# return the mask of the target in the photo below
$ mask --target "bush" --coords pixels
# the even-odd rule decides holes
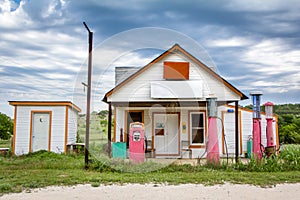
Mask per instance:
[[[286,144],[300,144],[300,118],[294,115],[290,114],[285,114],[279,117],[279,128],[280,142],[282,142]]]
[[[300,144],[300,136],[299,129],[300,127],[298,127],[294,124],[287,124],[289,125],[284,125],[284,126],[280,128],[280,141],[287,144]]]
[[[13,130],[14,124],[11,118],[6,115],[2,113],[0,113],[0,139],[5,140],[11,139],[10,138],[13,133]]]

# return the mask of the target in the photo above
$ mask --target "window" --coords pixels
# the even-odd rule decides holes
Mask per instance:
[[[205,133],[204,112],[191,112],[190,115],[190,128],[191,144],[204,144],[205,142]]]

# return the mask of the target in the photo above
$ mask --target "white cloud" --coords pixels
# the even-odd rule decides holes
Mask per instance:
[[[34,30],[25,30],[21,32],[15,32],[14,34],[8,33],[0,33],[0,37],[4,39],[1,46],[2,49],[14,49],[13,53],[12,51],[13,56],[11,58],[10,54],[6,55],[4,54],[2,58],[4,60],[10,60],[22,66],[31,66],[35,68],[40,69],[46,68],[49,69],[59,69],[66,68],[70,69],[74,71],[78,71],[80,66],[70,66],[70,62],[71,63],[77,60],[77,62],[82,60],[86,58],[86,53],[83,48],[85,46],[84,41],[77,37],[72,36],[58,32],[52,31],[48,31],[42,32]]]
[[[239,37],[230,37],[232,38],[221,39],[211,40],[206,43],[208,47],[242,47],[247,46],[254,43],[253,42],[247,38]]]
[[[103,6],[112,9],[118,9],[135,10],[140,10],[144,8],[147,2],[138,0],[127,0],[126,3],[124,1],[120,0],[113,0],[115,1],[107,0],[100,0],[102,1],[96,0],[92,0],[92,3],[99,6]]]
[[[263,40],[257,44],[250,47],[243,53],[240,57],[243,62],[250,63],[256,63],[256,67],[255,67],[258,72],[263,72],[267,74],[271,74],[289,72],[299,72],[299,68],[298,64],[300,63],[300,50],[296,50],[290,47],[287,42],[283,40],[278,38],[279,39],[267,39]]]
[[[146,57],[140,54],[140,53],[135,52],[131,52],[126,55],[124,55],[117,59],[113,64],[113,65],[118,66],[129,66],[142,67],[149,63],[150,62],[159,55],[155,54],[149,57]]]
[[[24,26],[28,26],[32,24],[32,23],[26,12],[25,13],[23,7],[25,4],[24,0],[20,2],[20,6],[15,10],[12,12],[11,13],[11,9],[15,9],[15,6],[8,0],[4,0],[4,2],[0,2],[0,20],[1,18],[0,24],[0,28],[11,29],[18,28]]]
[[[240,11],[273,11],[287,9],[295,9],[295,10],[300,7],[299,2],[298,0],[288,0],[284,1],[280,0],[270,0],[266,1],[258,0],[250,0],[252,1],[244,0],[231,0],[225,7],[231,10]]]

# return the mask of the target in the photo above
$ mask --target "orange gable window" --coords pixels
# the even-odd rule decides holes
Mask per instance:
[[[170,62],[166,61],[165,63],[164,61],[164,79],[175,80],[188,80],[189,78],[189,62]]]

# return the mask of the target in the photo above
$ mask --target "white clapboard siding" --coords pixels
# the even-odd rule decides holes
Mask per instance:
[[[16,130],[16,132],[19,134],[13,133],[17,135],[15,135],[15,154],[17,155],[26,154],[29,152],[30,132],[30,116],[31,118],[30,108],[24,107],[18,107],[16,113],[18,117],[16,121],[16,126],[15,124]]]
[[[68,113],[68,133],[67,144],[72,144],[76,143],[77,131],[78,117],[78,113],[74,108],[73,110],[70,106],[68,109],[69,110]]]
[[[226,142],[227,143],[228,153],[233,154],[235,153],[235,113],[230,113],[226,111],[229,109],[234,110],[232,107],[220,106],[218,111],[223,111],[223,115],[221,115],[224,126],[224,130]],[[252,115],[252,111],[244,109],[239,109],[240,113],[240,118],[241,122],[239,122],[239,131],[241,130],[239,137],[242,137],[242,144],[238,144],[243,146],[242,147],[242,151],[241,152],[239,147],[239,150],[240,154],[247,152],[247,142],[250,135],[252,138],[253,122]],[[265,148],[266,146],[266,119],[264,114],[261,114],[261,134],[262,144]],[[276,122],[273,122],[273,126],[274,142],[276,144],[278,140],[276,129]],[[222,145],[226,145],[221,142],[220,143],[220,153],[222,150]],[[222,138],[222,131],[219,131],[219,138]]]
[[[167,56],[162,60],[154,64],[142,73],[141,73],[133,79],[129,81],[124,85],[116,91],[115,91],[108,97],[108,101],[117,102],[124,102],[135,101],[139,102],[146,101],[157,101],[157,99],[151,98],[151,82],[160,81],[168,81],[163,79],[164,61],[181,61],[190,63],[190,80],[202,81],[203,85],[198,89],[201,89],[204,98],[208,97],[209,95],[213,95],[217,97],[219,101],[224,100],[238,100],[241,98],[221,82],[214,77],[209,73],[188,58],[182,55],[172,54]]]
[[[65,113],[66,109],[63,105],[62,107],[56,107],[50,108],[52,111],[52,121],[51,140],[51,147],[50,151],[58,153],[63,153],[64,151],[64,144],[65,128],[66,111]]]

